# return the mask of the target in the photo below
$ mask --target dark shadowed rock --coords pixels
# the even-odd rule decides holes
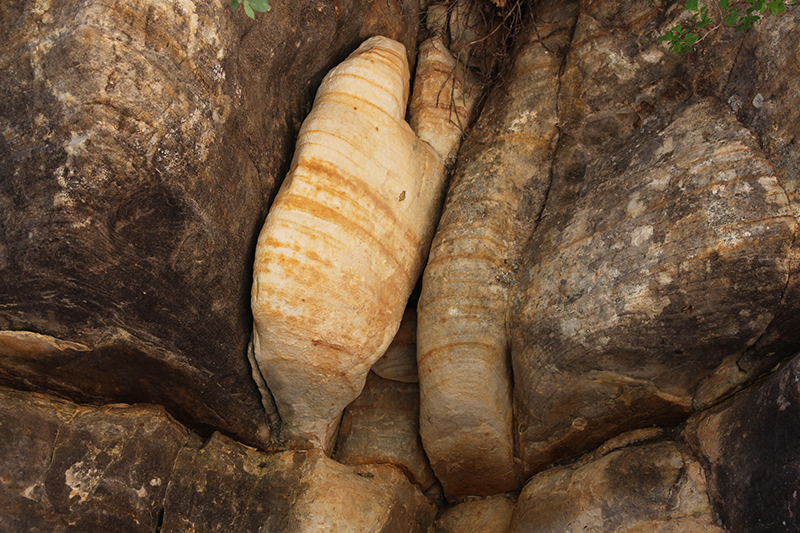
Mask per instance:
[[[509,531],[515,533],[556,533],[584,531],[618,533],[723,533],[723,529],[716,524],[706,490],[704,473],[700,464],[692,455],[685,443],[660,442],[613,450],[613,445],[587,457],[574,465],[549,469],[531,478],[522,491],[517,502]]]
[[[754,133],[773,165],[777,175],[790,200],[795,220],[800,219],[800,139],[797,126],[800,122],[800,35],[797,29],[800,18],[800,11],[795,8],[777,17],[765,17],[748,32],[737,58],[722,96],[744,126]],[[800,350],[797,320],[800,297],[800,242],[796,239],[789,257],[791,272],[782,302],[764,336],[736,363],[750,373],[757,374],[772,367],[778,361]]]
[[[296,132],[324,73],[372,33],[384,33],[407,43],[412,51],[416,33],[418,3],[348,1],[334,5],[313,0],[280,4],[251,23],[241,10],[232,17],[225,3],[210,0],[161,3],[76,0],[54,4],[14,1],[0,5],[0,71],[0,233],[0,345],[0,380],[14,386],[47,390],[82,401],[152,402],[162,404],[186,423],[206,434],[214,427],[254,444],[264,444],[270,435],[245,355],[251,321],[248,304],[255,239],[273,193],[287,169]]]
[[[150,533],[159,526],[164,497],[178,452],[191,440],[190,433],[168,416],[162,408],[150,406],[134,407],[122,405],[96,408],[80,406],[40,395],[0,389],[0,530],[11,532],[50,533],[64,532],[99,533],[117,531]]]
[[[799,526],[800,506],[800,447],[800,356],[797,356],[763,381],[713,408],[693,416],[689,421],[686,431],[687,438],[705,465],[708,476],[709,494],[727,530],[733,533],[797,531]]]

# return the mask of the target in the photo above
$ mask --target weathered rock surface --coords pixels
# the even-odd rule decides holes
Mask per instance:
[[[517,436],[526,476],[552,462],[582,452],[627,429],[654,424],[672,424],[754,378],[735,363],[764,334],[781,303],[791,271],[789,255],[796,224],[784,189],[756,138],[715,98],[689,98],[692,92],[720,90],[725,68],[712,68],[704,79],[693,74],[683,79],[655,45],[641,46],[633,37],[657,24],[646,2],[602,3],[582,8],[563,76],[560,99],[564,130],[554,165],[553,183],[541,221],[527,247],[514,296],[512,319]],[[614,33],[623,20],[638,27]]]
[[[255,235],[278,183],[288,167],[291,144],[321,76],[368,35],[381,32],[414,46],[417,28],[418,2],[344,1],[335,6],[311,0],[277,6],[253,23],[240,11],[232,18],[226,4],[211,0],[162,3],[73,0],[59,3],[16,1],[0,5],[0,71],[0,176],[0,330],[11,331],[1,339],[0,378],[4,383],[56,392],[83,401],[146,401],[162,404],[187,424],[206,432],[216,427],[251,443],[265,443],[269,433],[245,356],[251,320],[247,306]]]
[[[441,120],[435,93],[425,82],[418,85],[422,94],[413,98],[412,109],[423,118],[413,123],[425,138],[436,139],[436,130],[448,140],[433,147],[418,138],[404,119],[409,89],[409,73],[403,45],[387,38],[372,38],[324,78],[312,110],[300,132],[292,168],[277,197],[260,234],[256,254],[252,301],[255,324],[255,358],[274,398],[283,422],[283,438],[288,447],[329,449],[342,411],[360,392],[369,369],[386,350],[399,327],[406,304],[420,274],[438,218],[445,185],[444,157],[454,150],[458,121],[452,123]],[[419,72],[435,71],[447,50],[436,49],[421,56]],[[457,114],[460,103],[453,99]]]
[[[0,389],[0,528],[4,531],[106,533],[110,531],[140,532],[235,532],[274,531],[299,533],[325,531],[343,532],[425,532],[434,519],[435,508],[398,468],[386,465],[344,466],[318,452],[286,452],[272,455],[259,452],[216,433],[206,442],[182,427],[159,407],[118,405],[102,407],[80,406],[42,395]]]
[[[411,480],[425,491],[436,481],[422,446],[419,434],[419,384],[385,380],[370,371],[364,388],[358,398],[348,406],[344,413],[333,458],[344,464],[390,464],[402,469]]]
[[[518,499],[509,531],[515,533],[557,533],[581,531],[627,533],[724,533],[715,522],[706,489],[703,469],[684,442],[658,442],[614,450],[598,458],[592,456],[575,465],[549,469],[536,475],[528,481]]]
[[[166,490],[172,475],[173,466],[180,451],[192,441],[190,433],[165,414],[163,408],[150,406],[136,407],[125,406],[85,407],[34,394],[0,389],[0,530],[10,532],[49,533],[70,532],[94,533],[117,531],[149,533],[157,529]]]
[[[386,465],[344,466],[330,459],[319,451],[282,453],[265,455],[217,434],[199,451],[185,450],[178,459],[165,504],[163,532],[195,531],[224,532],[278,531],[289,533],[309,533],[323,531],[347,533],[356,531],[389,533],[397,531],[424,532],[433,520],[436,508],[405,477],[399,469]]]
[[[418,310],[418,357],[421,393],[421,432],[426,451],[449,500],[473,494],[488,495],[516,489],[519,483],[515,472],[512,421],[511,382],[505,320],[508,292],[515,268],[520,241],[542,207],[550,179],[550,165],[557,133],[556,99],[562,56],[548,52],[537,40],[535,31],[530,27],[526,41],[519,46],[513,69],[504,85],[494,92],[462,149],[425,272]],[[550,22],[537,28],[549,48],[558,49],[567,44],[575,14],[575,5],[551,2],[542,17]]]
[[[506,495],[499,495],[481,498],[470,498],[456,504],[444,511],[434,524],[432,528],[432,533],[508,533],[514,508],[514,499]]]
[[[796,531],[800,525],[800,501],[798,497],[800,473],[800,450],[797,444],[800,440],[800,356],[797,356],[762,382],[718,405],[694,416],[689,420],[686,431],[687,438],[706,468],[711,499],[726,529],[733,533],[787,531]]]
[[[797,126],[800,122],[800,34],[797,29],[800,18],[800,12],[794,9],[778,17],[766,17],[747,34],[737,58],[722,96],[742,124],[754,133],[771,162],[782,186],[789,197],[795,219],[800,221],[800,139],[797,133]],[[800,341],[797,334],[797,304],[800,300],[800,242],[796,239],[789,256],[791,273],[782,302],[764,335],[737,361],[737,365],[751,375],[757,375],[773,366],[778,361],[800,350]]]

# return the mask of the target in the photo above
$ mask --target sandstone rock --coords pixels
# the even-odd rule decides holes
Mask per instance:
[[[376,361],[371,370],[381,378],[408,383],[415,383],[419,382],[416,355],[416,340],[417,318],[416,310],[412,308],[407,308],[404,315],[397,333],[385,353]]]
[[[721,533],[725,532],[715,522],[706,489],[703,469],[684,444],[673,442],[658,442],[615,450],[599,458],[571,466],[553,468],[538,474],[529,480],[519,497],[509,531],[515,533],[577,532],[581,531],[627,533]]]
[[[185,450],[176,462],[175,481],[169,486],[162,532],[202,531],[218,532],[280,531],[288,533],[337,532],[425,532],[433,519],[435,509],[398,469],[385,465],[352,467],[339,464],[317,451],[305,452],[287,452],[271,455],[260,453],[216,433],[200,451]]]
[[[792,269],[789,252],[795,229],[788,197],[758,141],[714,98],[691,98],[692,92],[718,94],[723,88],[738,46],[730,40],[684,70],[649,38],[662,22],[650,1],[583,3],[561,82],[559,113],[562,133],[553,168],[553,181],[540,222],[527,247],[510,309],[518,441],[526,476],[554,461],[580,453],[629,428],[674,423],[753,379],[757,373],[736,364],[763,334],[778,310]]]
[[[302,532],[335,531],[348,532],[424,532],[432,522],[436,508],[397,468],[386,465],[343,466],[317,452],[265,454],[216,433],[206,442],[179,425],[159,407],[118,405],[101,407],[77,405],[43,395],[0,389],[0,530],[12,532],[53,533],[78,531],[82,533],[207,531],[228,533],[261,531]]]
[[[773,165],[779,180],[790,200],[795,220],[800,219],[800,142],[797,135],[797,125],[800,121],[800,37],[797,30],[800,15],[795,8],[777,17],[765,17],[747,33],[722,96],[744,126],[754,133]],[[800,299],[800,243],[796,237],[790,256],[791,272],[782,303],[762,338],[736,362],[738,367],[755,376],[772,367],[780,360],[800,350],[800,341],[797,334],[798,303]]]
[[[427,489],[436,481],[419,437],[419,386],[414,383],[405,383],[383,379],[371,372],[367,378],[365,386],[358,398],[345,409],[333,458],[344,464],[391,464],[403,470],[412,482],[420,486],[422,490]]]
[[[733,533],[747,533],[797,530],[800,513],[800,500],[798,496],[798,480],[800,476],[800,452],[797,445],[800,440],[800,356],[797,356],[765,380],[724,402],[690,418],[686,431],[687,439],[703,462],[708,474],[709,495],[726,529]]]
[[[190,441],[190,434],[167,415],[162,408],[150,406],[132,407],[123,405],[89,408],[30,393],[0,389],[0,526],[0,530],[10,532],[51,533],[78,531],[87,533],[117,531],[149,533],[158,528],[165,493],[178,452]]]
[[[444,166],[430,147],[418,139],[404,119],[409,87],[409,76],[404,47],[395,41],[378,37],[367,40],[345,61],[326,76],[299,136],[293,166],[277,197],[260,234],[256,254],[252,300],[255,329],[255,357],[276,402],[283,423],[285,443],[292,448],[319,448],[328,451],[342,410],[360,393],[369,368],[385,351],[399,327],[402,315],[421,270],[435,227],[444,190]]]
[[[445,510],[435,522],[431,533],[508,533],[514,508],[514,499],[506,495],[498,495],[484,498],[471,497]]]
[[[409,106],[410,125],[421,140],[429,144],[448,166],[454,165],[463,133],[470,123],[475,105],[482,92],[482,88],[467,69],[453,57],[440,37],[433,37],[420,44],[419,53],[419,64],[415,78],[414,93]]]
[[[551,159],[557,135],[556,116],[557,77],[563,57],[545,50],[530,27],[504,86],[492,93],[482,114],[462,149],[424,275],[418,311],[418,357],[421,393],[421,432],[425,449],[449,500],[469,495],[487,495],[513,490],[518,487],[514,464],[510,374],[505,320],[508,290],[515,274],[519,245],[543,205],[549,182]],[[543,18],[552,22],[537,29],[549,47],[556,50],[568,42],[575,7],[554,2],[541,7]]]
[[[531,473],[549,463],[595,446],[623,430],[645,425],[673,423],[687,416],[692,406],[703,406],[740,384],[746,376],[729,368],[764,332],[781,300],[788,276],[786,256],[795,228],[785,194],[753,137],[715,100],[702,100],[687,105],[673,120],[652,115],[639,133],[636,145],[612,152],[587,164],[577,198],[547,213],[532,240],[517,289],[513,350],[519,444],[526,472]]]
[[[372,32],[382,32],[412,45],[416,40],[418,3],[347,0],[334,5],[305,0],[276,6],[253,23],[240,11],[232,18],[226,3],[210,0],[161,3],[72,0],[65,2],[5,2],[0,10],[0,71],[0,176],[0,302],[0,329],[14,332],[0,359],[1,382],[51,391],[82,401],[148,401],[165,405],[182,421],[206,433],[217,427],[250,443],[264,445],[269,433],[245,356],[251,323],[247,306],[255,238],[279,179],[285,174],[297,129],[322,75]],[[30,354],[30,344],[17,351],[22,341],[43,335],[34,343],[69,347]]]

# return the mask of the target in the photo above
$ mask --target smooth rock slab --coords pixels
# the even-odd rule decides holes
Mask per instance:
[[[415,383],[406,383],[384,379],[371,372],[367,378],[365,386],[358,398],[345,409],[333,458],[344,464],[390,464],[401,468],[415,484],[426,490],[436,481],[422,445],[419,434],[419,386]]]
[[[599,458],[591,457],[572,466],[553,468],[532,477],[522,491],[518,499],[509,531],[513,533],[556,533],[589,531],[597,533],[721,533],[725,532],[715,522],[706,489],[703,469],[684,443],[660,442],[615,450]]]
[[[709,495],[727,530],[734,533],[797,531],[800,526],[800,447],[800,356],[797,356],[762,382],[756,384],[728,400],[691,418],[686,429],[687,439],[703,462],[708,473]]]

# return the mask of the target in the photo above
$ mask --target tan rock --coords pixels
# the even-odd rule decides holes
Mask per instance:
[[[386,352],[376,361],[371,370],[381,378],[409,383],[419,383],[416,355],[416,340],[417,318],[416,309],[408,308],[404,313],[399,329]]]
[[[257,245],[252,300],[255,323],[254,349],[256,361],[274,397],[283,422],[285,440],[290,447],[330,449],[333,434],[342,411],[361,391],[369,368],[383,354],[398,329],[407,300],[420,273],[438,216],[444,185],[444,170],[438,156],[415,135],[404,119],[409,87],[408,70],[404,46],[387,38],[377,37],[365,41],[346,61],[327,74],[317,94],[314,107],[301,128],[293,164],[262,229]]]
[[[410,124],[421,140],[428,143],[448,166],[454,164],[464,130],[469,126],[475,105],[482,92],[482,87],[466,68],[454,58],[440,37],[432,37],[419,46],[419,63],[416,74],[414,92],[410,105]]]
[[[443,512],[432,528],[432,533],[508,533],[515,504],[514,498],[506,495],[498,495],[484,498],[471,497],[454,505]]]
[[[391,464],[403,470],[410,480],[425,490],[436,481],[419,437],[419,386],[415,383],[405,383],[383,379],[371,372],[368,376],[362,393],[345,409],[333,458],[344,464]]]
[[[700,464],[683,445],[671,442],[660,442],[615,450],[600,458],[572,466],[553,468],[536,475],[527,483],[518,499],[509,531],[513,533],[557,533],[581,531],[627,533],[721,533],[725,531],[715,521],[706,490],[704,473]]]
[[[505,323],[508,291],[516,272],[518,248],[544,202],[549,183],[551,159],[557,135],[556,118],[557,75],[563,58],[549,52],[539,42],[531,27],[504,85],[490,95],[486,107],[462,148],[426,269],[418,309],[418,358],[421,393],[421,432],[424,446],[448,499],[457,499],[469,495],[489,495],[516,489],[519,482],[515,473],[512,422],[511,381]],[[546,19],[554,22],[539,27],[539,33],[553,50],[567,43],[575,11],[553,3]]]

